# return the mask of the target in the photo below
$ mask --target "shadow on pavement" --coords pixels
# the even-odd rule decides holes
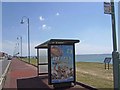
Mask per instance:
[[[29,78],[17,79],[17,86],[18,90],[24,88],[49,88],[50,90],[50,88],[45,81],[44,83],[43,80],[48,78],[48,76],[43,76],[41,77],[35,77]]]
[[[47,90],[45,89],[50,90],[50,89],[53,90],[51,89],[57,90],[55,89],[60,90],[98,90],[95,88],[91,87],[79,82],[76,82],[76,86],[77,85],[81,87],[85,87],[83,88],[77,88],[65,87],[57,88],[53,88],[49,86],[48,85],[48,80],[47,82],[48,76],[37,76],[39,77],[35,77],[27,78],[17,79],[17,90],[28,89],[33,89],[40,88],[44,90]]]

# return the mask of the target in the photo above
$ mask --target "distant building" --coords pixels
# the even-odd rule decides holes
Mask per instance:
[[[0,52],[0,57],[4,57],[5,53],[4,52]]]
[[[0,58],[8,57],[8,54],[3,52],[0,52]]]

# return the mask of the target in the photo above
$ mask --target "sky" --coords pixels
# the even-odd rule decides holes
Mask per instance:
[[[28,32],[27,27],[27,19],[28,17],[29,18],[30,24],[30,37],[31,55],[36,55],[36,51],[34,47],[50,39],[76,39],[80,40],[80,43],[77,43],[76,46],[75,51],[76,49],[76,54],[108,54],[112,53],[112,32],[111,15],[105,14],[104,13],[104,7],[103,2],[2,2],[2,51],[6,52],[9,54],[13,55],[15,52],[20,51],[20,46],[19,44],[19,49],[17,48],[16,43],[20,43],[20,38],[22,35],[22,39],[23,55],[27,55],[28,52],[27,47]],[[115,5],[116,19],[118,19],[118,9],[117,2]],[[20,20],[24,19],[25,23],[24,24],[20,24]],[[22,18],[24,17],[22,16],[26,16],[27,18]],[[118,34],[118,30],[117,28],[117,32]]]

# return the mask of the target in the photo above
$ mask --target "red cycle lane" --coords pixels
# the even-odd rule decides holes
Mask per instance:
[[[6,77],[3,88],[3,90],[5,90],[9,88],[13,88],[19,90],[17,89],[24,88],[28,89],[28,90],[32,88],[32,89],[35,88],[50,89],[54,89],[52,85],[48,85],[48,75],[44,76],[37,76],[37,68],[34,66],[29,64],[17,59],[18,58],[13,58],[12,60],[7,74]],[[86,90],[86,88],[82,87],[83,86],[77,84],[76,86],[69,88],[65,88],[61,90],[64,90]]]
[[[36,67],[33,66],[24,62],[17,59],[18,58],[13,58],[10,66],[8,72],[6,76],[5,82],[3,88],[17,88],[17,80],[22,79],[33,77],[36,77],[37,76]]]

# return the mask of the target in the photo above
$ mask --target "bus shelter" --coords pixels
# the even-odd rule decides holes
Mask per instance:
[[[54,85],[54,87],[57,86],[61,86],[66,84],[67,86],[67,84],[71,85],[71,83],[74,83],[74,85],[76,81],[76,77],[75,60],[75,43],[77,43],[80,41],[78,40],[62,39],[51,39],[35,47],[36,50],[37,48],[37,70],[38,76],[41,75],[48,74],[48,84],[50,85]],[[47,61],[42,63],[41,61],[40,63],[40,50],[42,49],[46,49],[47,59]],[[42,68],[45,67],[46,65],[46,69],[42,70],[45,72],[41,72]]]

